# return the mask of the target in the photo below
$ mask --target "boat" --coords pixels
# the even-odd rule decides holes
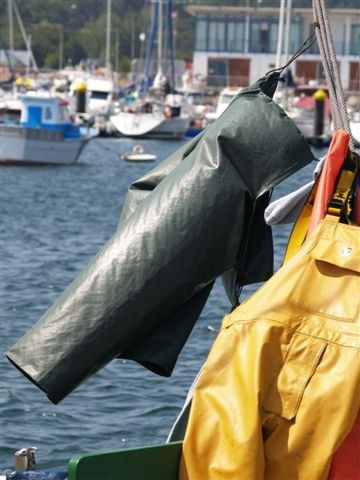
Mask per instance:
[[[14,91],[7,92],[2,90],[0,93],[1,94],[0,105],[0,123],[17,123],[20,121],[21,111],[21,102],[18,97],[18,92],[13,90]]]
[[[226,109],[230,104],[235,97],[243,90],[243,87],[227,87],[220,91],[215,112],[208,112],[205,114],[205,118],[210,124],[215,120],[220,117],[220,116]]]
[[[182,112],[181,96],[175,93],[174,66],[172,35],[171,1],[164,2],[155,0],[149,48],[144,76],[137,84],[130,104],[124,103],[116,108],[110,116],[110,120],[116,134],[128,137],[169,138],[180,138],[184,137],[189,125],[189,117]],[[165,5],[167,7],[168,19],[169,44],[171,72],[169,76],[165,74],[162,65],[164,61],[162,44],[164,31],[163,24],[163,11]],[[156,30],[158,35],[157,42],[157,73],[153,79],[151,70],[152,64],[152,54],[155,42]]]
[[[161,100],[148,97],[145,103],[141,101],[137,102],[116,114],[110,116],[110,121],[116,132],[125,137],[154,138],[171,138],[175,139],[182,138],[185,134],[189,125],[189,119],[180,115],[179,111],[181,107],[171,105],[176,102],[170,101],[164,104]]]
[[[131,152],[126,153],[121,156],[121,158],[127,161],[136,162],[144,162],[153,161],[157,158],[156,155],[144,152],[144,148],[140,145],[134,145],[134,146]]]
[[[88,113],[96,115],[108,115],[110,111],[113,100],[116,92],[115,85],[112,79],[98,76],[90,76],[86,81],[86,86],[88,94]]]
[[[186,85],[186,87],[181,89],[177,89],[177,94],[182,96],[182,107],[183,111],[189,118],[189,126],[186,132],[186,137],[194,137],[204,129],[209,123],[206,118],[206,115],[215,111],[216,105],[213,100],[215,96],[215,92],[205,90],[205,88],[197,88],[190,86],[190,87]]]
[[[0,163],[8,165],[18,165],[71,164],[76,162],[84,146],[90,137],[82,133],[79,126],[74,124],[70,116],[67,102],[61,98],[57,97],[34,95],[20,95],[21,107],[21,116],[19,124],[0,124],[2,144],[0,155]]]

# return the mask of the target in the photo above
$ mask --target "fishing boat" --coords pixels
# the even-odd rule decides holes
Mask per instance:
[[[181,96],[175,94],[175,77],[174,56],[172,36],[172,5],[170,1],[164,2],[156,0],[154,6],[150,40],[144,77],[137,83],[133,98],[133,102],[129,104],[124,104],[110,115],[110,120],[116,134],[128,137],[167,138],[179,138],[184,137],[189,125],[189,117],[182,112]],[[163,54],[163,36],[166,29],[168,33],[168,49],[170,53],[171,72],[169,76],[164,72],[163,65],[164,61]],[[154,48],[156,32],[157,32],[157,74],[152,78],[152,55]],[[166,6],[168,23],[167,29],[163,28],[163,10]]]
[[[32,95],[23,95],[18,97],[21,102],[21,116],[19,124],[0,124],[2,144],[0,155],[0,163],[16,165],[72,164],[77,161],[82,149],[90,137],[82,133],[79,126],[74,124],[70,116],[67,102],[59,97]]]

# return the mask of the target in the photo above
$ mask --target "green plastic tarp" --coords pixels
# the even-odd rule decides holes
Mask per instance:
[[[265,223],[263,214],[269,199],[269,191],[277,184],[313,160],[313,155],[305,139],[293,123],[272,99],[279,77],[279,73],[272,73],[240,92],[220,118],[199,135],[130,187],[117,230],[105,245],[44,315],[7,353],[8,359],[57,404],[82,382],[115,358],[130,358],[161,375],[170,375],[182,348],[203,308],[216,278],[222,276],[230,300],[234,305],[240,285],[268,279],[272,274],[273,255],[271,229]]]

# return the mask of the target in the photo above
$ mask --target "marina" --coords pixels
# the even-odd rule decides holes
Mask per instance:
[[[357,465],[353,453],[360,443],[360,421],[357,398],[359,304],[353,293],[359,288],[360,162],[360,14],[355,1],[317,0],[230,0],[219,6],[210,1],[137,0],[131,5],[117,0],[55,1],[51,13],[45,12],[44,0],[7,0],[7,17],[0,22],[2,49],[0,53],[0,193],[2,222],[0,320],[2,330],[0,365],[0,480],[197,480],[201,478],[271,478],[344,480],[346,471],[353,475]],[[321,412],[313,413],[318,402],[324,402]]]

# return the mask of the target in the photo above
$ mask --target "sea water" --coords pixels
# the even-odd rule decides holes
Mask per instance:
[[[201,316],[180,356],[171,379],[159,377],[132,361],[115,360],[79,387],[57,406],[53,405],[44,394],[13,367],[4,356],[5,352],[35,323],[115,231],[128,186],[181,146],[185,141],[110,139],[93,139],[85,148],[78,163],[72,166],[12,167],[1,168],[1,280],[0,315],[1,337],[0,376],[0,472],[14,467],[13,455],[19,448],[37,446],[37,469],[65,469],[70,458],[76,454],[96,450],[117,449],[164,442],[171,427],[183,404],[188,388],[205,359],[218,331],[222,318],[229,310],[230,305],[220,281],[216,283]],[[297,188],[311,179],[314,165],[309,165],[275,189],[273,199]],[[280,266],[291,226],[274,226],[275,268]],[[135,143],[141,143],[146,152],[158,155],[154,163],[130,163],[121,159],[121,155],[132,150]],[[257,289],[257,285],[245,288],[242,294],[243,299]],[[319,158],[325,151],[315,151]]]

